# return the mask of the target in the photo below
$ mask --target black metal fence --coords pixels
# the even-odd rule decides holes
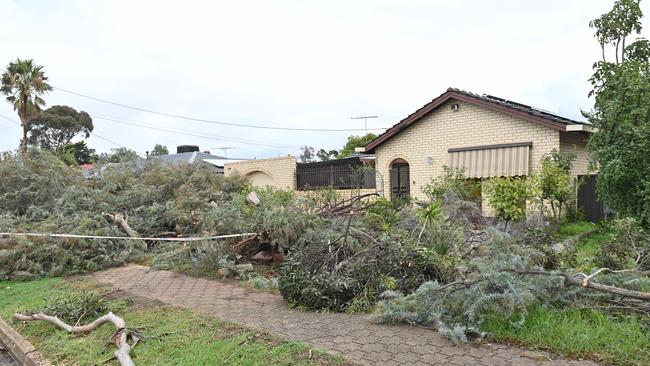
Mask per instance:
[[[577,202],[578,209],[582,211],[587,221],[593,222],[597,222],[607,218],[607,211],[603,203],[598,200],[596,189],[597,175],[587,175],[585,176],[579,176],[580,184],[578,189]]]
[[[371,189],[376,188],[375,171],[372,167],[363,165],[358,156],[328,161],[312,163],[298,163],[296,172],[297,176],[297,186],[298,190],[305,190],[329,187],[337,189],[367,188]]]

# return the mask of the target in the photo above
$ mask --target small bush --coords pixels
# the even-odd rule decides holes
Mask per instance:
[[[529,196],[527,181],[524,179],[512,177],[500,177],[490,179],[485,187],[485,191],[489,204],[494,210],[497,217],[505,221],[505,231],[507,232],[508,223],[512,221],[520,221],[525,217],[526,211],[526,200]]]
[[[83,290],[85,291],[79,291],[60,293],[51,298],[46,299],[46,306],[29,312],[30,313],[37,313],[41,312],[47,315],[54,316],[71,325],[80,324],[87,320],[93,320],[100,316],[105,315],[108,311],[108,304],[103,298],[94,291]]]
[[[605,267],[612,269],[627,269],[634,268],[644,270],[650,269],[650,240],[646,232],[636,220],[632,218],[625,218],[612,221],[610,227],[611,232],[610,239],[601,243],[597,251],[595,261],[598,266]]]
[[[423,188],[423,192],[428,197],[430,201],[437,201],[442,199],[444,195],[452,194],[456,195],[461,199],[465,201],[475,202],[480,200],[480,190],[481,192],[480,182],[477,180],[467,178],[462,170],[455,170],[444,165],[443,170],[443,174],[432,179],[430,183]]]

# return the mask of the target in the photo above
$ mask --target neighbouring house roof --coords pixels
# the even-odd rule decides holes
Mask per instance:
[[[223,163],[238,160],[229,159],[219,156],[196,151],[194,152],[189,152],[155,156],[148,157],[150,159],[139,158],[133,161],[118,163],[111,163],[100,165],[94,165],[91,167],[82,166],[82,173],[84,177],[93,177],[103,175],[107,168],[111,166],[126,166],[136,170],[143,169],[149,160],[154,160],[166,164],[172,165],[205,163],[218,174],[224,174]]]
[[[485,94],[477,94],[454,88],[448,88],[447,91],[423,106],[381,134],[366,146],[366,152],[371,152],[376,148],[412,124],[418,121],[448,101],[453,99],[511,115],[536,124],[562,131],[576,130],[566,127],[575,125],[592,126],[587,122],[579,121],[560,116],[537,108],[505,99]]]
[[[158,159],[163,162],[168,163],[174,164],[181,163],[187,163],[192,164],[203,161],[205,159],[224,159],[223,157],[196,151],[192,152],[187,152],[172,154],[156,156],[155,159]]]

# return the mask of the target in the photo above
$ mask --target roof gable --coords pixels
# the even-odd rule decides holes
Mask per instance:
[[[588,123],[577,121],[519,103],[496,97],[487,95],[480,95],[453,88],[449,88],[447,91],[431,101],[384,132],[366,146],[366,151],[371,152],[380,145],[388,140],[412,124],[418,121],[448,101],[453,99],[507,114],[511,115],[536,124],[561,131],[567,131],[566,125],[589,125]]]

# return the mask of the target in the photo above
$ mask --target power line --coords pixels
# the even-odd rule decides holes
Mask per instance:
[[[307,128],[285,127],[280,127],[256,125],[225,122],[198,118],[185,116],[163,112],[156,111],[144,108],[131,106],[84,94],[53,86],[54,89],[81,97],[125,108],[158,115],[174,118],[200,122],[231,126],[240,127],[273,130],[300,131],[331,132],[341,132],[345,131],[349,132],[360,131],[365,131],[365,129],[329,129]],[[371,130],[384,130],[387,128],[372,128]]]
[[[113,122],[123,124],[169,133],[200,138],[211,140],[237,142],[245,144],[260,146],[289,149],[293,150],[300,148],[297,146],[274,144],[270,144],[258,142],[254,140],[242,139],[243,138],[230,137],[205,133],[198,133],[185,130],[163,128],[141,123],[140,122],[130,121],[108,117],[101,116],[93,114],[89,114],[94,118]]]
[[[104,137],[100,136],[93,132],[90,132],[92,135],[100,139],[110,143],[119,147],[125,148],[129,149],[128,148],[116,142]]]
[[[100,136],[93,132],[89,132],[93,135],[98,138],[108,142],[114,145],[121,147],[126,148],[126,147],[116,142],[104,137]],[[2,114],[0,114],[0,117],[19,126],[20,126],[20,123]]]
[[[4,115],[0,114],[0,118],[1,117],[6,120],[10,122],[19,126],[21,126],[21,124],[20,123],[16,121],[11,118]]]

